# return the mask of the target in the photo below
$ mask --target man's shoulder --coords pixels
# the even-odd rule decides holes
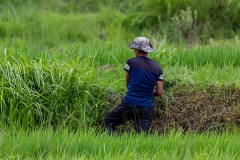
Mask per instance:
[[[133,65],[139,62],[139,61],[137,57],[135,57],[128,59],[127,62],[128,65]]]
[[[157,62],[152,59],[148,57],[144,57],[138,56],[140,57],[134,57],[127,60],[127,63],[130,64],[139,64],[144,65],[144,64],[148,66],[152,66],[154,67],[161,68],[161,67]],[[146,63],[147,62],[149,63]]]
[[[151,62],[151,64],[158,68],[160,68],[162,67],[158,64],[160,63],[158,63],[152,59],[150,57],[149,59]]]

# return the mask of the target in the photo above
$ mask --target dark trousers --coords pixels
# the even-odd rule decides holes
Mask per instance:
[[[153,107],[143,107],[129,106],[125,104],[127,103],[122,102],[112,110],[106,117],[103,122],[104,127],[108,129],[110,134],[114,133],[115,131],[116,126],[122,125],[123,124],[132,119],[136,125],[137,131],[139,134],[141,131],[148,132],[152,124],[153,115],[154,109]]]

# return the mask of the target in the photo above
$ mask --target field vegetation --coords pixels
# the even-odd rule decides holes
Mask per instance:
[[[17,45],[19,41],[26,40],[32,46],[43,47],[47,46],[51,48],[55,46],[60,47],[77,42],[92,42],[99,39],[106,42],[119,41],[129,41],[136,36],[164,37],[166,34],[168,41],[181,44],[185,39],[189,44],[205,43],[209,43],[210,39],[227,39],[239,36],[240,20],[240,6],[238,0],[180,0],[176,1],[168,0],[134,0],[130,1],[124,0],[100,0],[96,2],[92,0],[71,0],[67,1],[63,0],[58,1],[54,0],[44,0],[40,1],[34,0],[1,0],[0,7],[1,10],[0,21],[1,26],[0,33],[1,38],[11,44]]]
[[[238,131],[236,130],[232,132],[226,132],[221,134],[211,133],[200,134],[187,133],[183,134],[180,130],[175,132],[174,130],[167,134],[154,134],[147,136],[143,134],[137,135],[133,133],[110,136],[106,133],[99,134],[92,130],[81,130],[75,133],[64,130],[56,131],[50,130],[40,130],[28,132],[24,131],[6,130],[1,132],[1,140],[0,147],[1,145],[0,158],[7,159],[98,159],[96,160],[105,159],[227,159],[239,159],[240,154],[239,147],[240,147]]]
[[[240,3],[236,0],[198,0],[194,1],[186,0],[173,1],[169,0],[140,0],[136,1],[118,0],[114,1],[106,0],[93,1],[89,0],[47,0],[40,1],[34,0],[0,0],[0,129],[0,158],[7,159],[110,159],[149,159],[169,158],[174,159],[238,159],[240,155],[239,149],[240,103],[240,56],[239,21]],[[128,59],[134,57],[133,50],[128,49],[128,44],[137,36],[143,36],[148,37],[155,47],[155,51],[148,56],[154,60],[162,66],[164,74],[164,95],[154,99],[155,113],[151,135],[137,135],[132,131],[133,126],[132,122],[118,129],[118,135],[108,136],[102,129],[102,120],[111,109],[121,101],[127,90],[125,86],[125,72],[123,68]]]
[[[2,125],[9,124],[16,126],[23,126],[27,128],[46,124],[52,114],[54,126],[58,126],[63,123],[73,127],[93,125],[97,125],[114,105],[120,102],[126,91],[123,67],[127,59],[134,56],[131,49],[126,48],[127,44],[106,46],[102,44],[89,45],[85,45],[83,49],[79,46],[75,46],[64,51],[60,50],[40,52],[26,49],[19,51],[12,48],[5,48],[1,55],[1,103]],[[163,46],[159,46],[154,53],[149,56],[163,66],[165,75],[165,96],[156,100],[156,108],[167,111],[162,115],[168,116],[171,107],[184,107],[188,106],[193,109],[193,113],[199,114],[199,111],[194,111],[195,106],[204,107],[201,110],[209,116],[207,110],[216,106],[223,109],[218,114],[226,113],[225,109],[229,109],[230,119],[223,121],[235,124],[239,124],[239,76],[240,70],[236,56],[239,52],[239,50],[234,51],[228,50],[228,54],[223,54],[227,52],[225,48],[202,47],[187,49],[181,46],[178,48],[174,48]],[[207,58],[201,57],[201,60],[195,59],[202,54]],[[210,121],[210,126],[216,121]],[[219,54],[223,57],[219,59]]]

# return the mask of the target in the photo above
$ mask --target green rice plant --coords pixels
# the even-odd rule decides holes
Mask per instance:
[[[121,24],[124,15],[116,9],[112,10],[112,8],[100,4],[96,5],[98,12],[79,12],[77,9],[71,12],[70,7],[67,12],[57,10],[57,6],[63,4],[69,5],[68,3],[81,7],[80,3],[72,1],[67,3],[63,1],[56,2],[49,1],[44,3],[32,1],[25,2],[22,1],[22,5],[14,5],[18,2],[7,2],[0,4],[0,6],[3,5],[3,12],[0,13],[0,26],[1,24],[0,32],[1,40],[4,41],[7,48],[12,45],[21,47],[24,40],[28,43],[24,44],[30,48],[36,48],[40,50],[46,47],[50,48],[59,47],[65,45],[71,45],[76,42],[83,43],[95,41],[105,41],[107,42],[118,39],[122,40],[130,36],[125,31]],[[51,5],[54,5],[56,9],[51,9]]]
[[[71,46],[73,43],[78,42],[83,44],[95,41],[103,41],[110,43],[113,41],[129,41],[133,39],[132,37],[141,36],[149,36],[149,33],[162,36],[168,35],[168,39],[174,42],[180,43],[184,40],[191,44],[201,41],[206,42],[211,38],[234,38],[239,33],[239,14],[240,6],[238,0],[226,0],[222,1],[214,0],[181,0],[177,1],[167,0],[160,0],[122,1],[118,0],[112,1],[106,0],[102,0],[95,2],[91,0],[85,0],[77,1],[73,0],[67,1],[61,0],[57,1],[53,0],[46,1],[46,0],[41,1],[29,0],[24,1],[4,0],[0,2],[1,13],[0,14],[0,36],[2,41],[7,45],[21,46],[23,39],[27,40],[25,45],[32,47],[41,49],[45,47],[51,48],[58,47],[65,45]]]
[[[175,131],[173,130],[167,134],[154,134],[146,136],[145,134],[136,135],[135,133],[126,133],[119,135],[110,136],[106,133],[98,133],[93,130],[80,130],[76,133],[70,132],[68,130],[54,131],[51,129],[47,130],[25,131],[19,131],[12,129],[14,130],[2,130],[0,137],[0,144],[1,148],[0,155],[1,158],[27,159],[59,159],[57,158],[66,159],[116,159],[163,159],[167,158],[174,159],[236,159],[240,156],[239,149],[239,130],[227,131],[220,134],[216,133],[209,133],[207,132],[202,134],[192,133],[188,133],[184,134],[180,131]]]
[[[212,65],[216,67],[221,67],[221,68],[225,66],[231,66],[238,67],[240,63],[240,59],[239,56],[240,54],[238,49],[229,49],[210,47],[201,47],[197,49],[193,49],[185,52],[179,52],[179,54],[175,57],[179,60],[179,64],[186,65],[190,68],[196,69],[207,65]]]

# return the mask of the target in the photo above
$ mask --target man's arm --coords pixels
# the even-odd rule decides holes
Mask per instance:
[[[130,76],[129,72],[126,72],[126,85],[127,89],[130,82]]]
[[[154,90],[154,96],[159,96],[163,95],[163,82],[161,81],[157,81],[156,84],[156,90]]]

